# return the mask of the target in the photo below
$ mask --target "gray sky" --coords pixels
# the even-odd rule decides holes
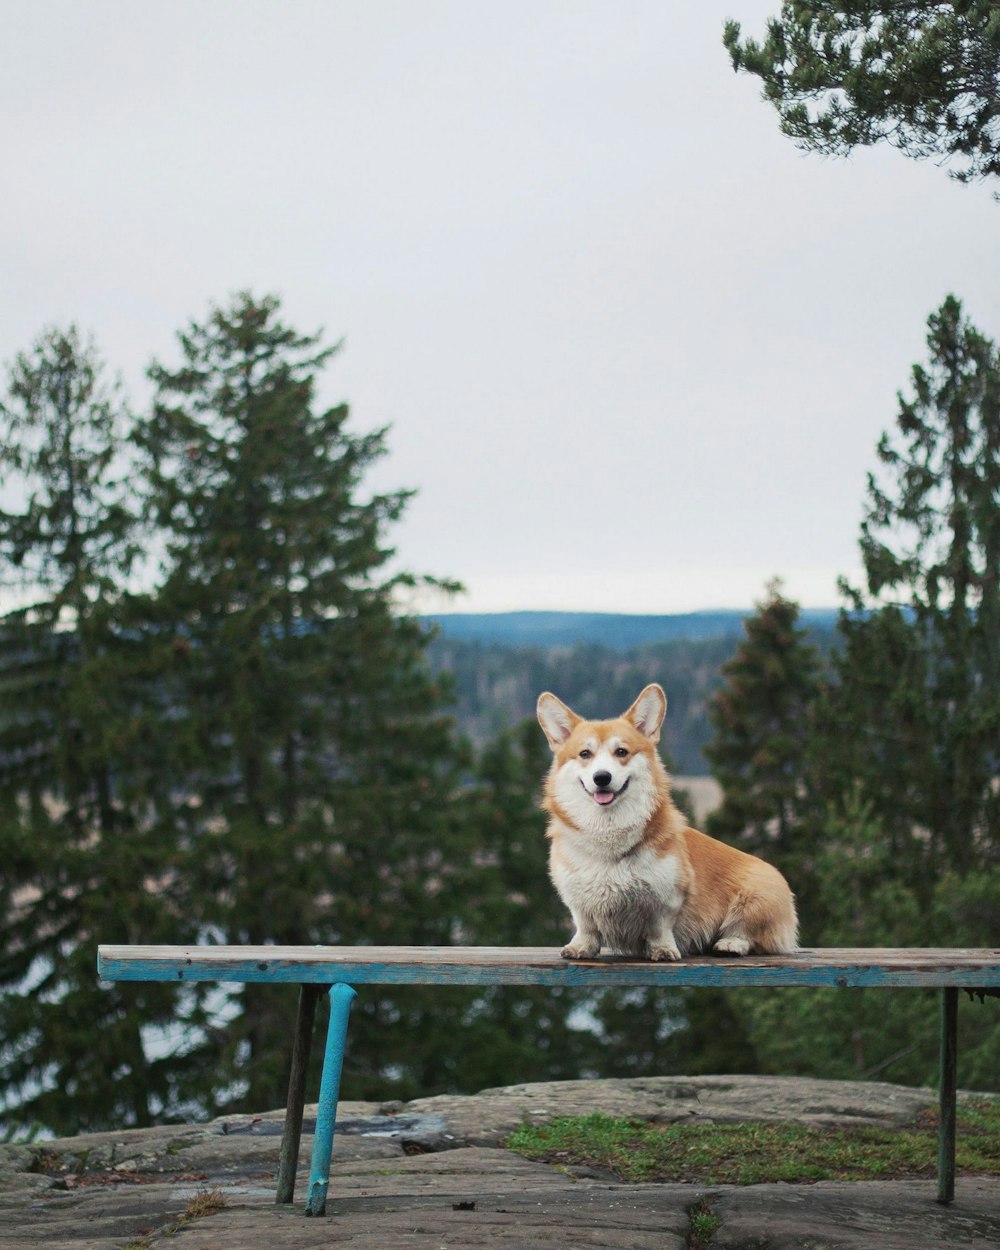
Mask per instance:
[[[390,423],[390,455],[368,479],[372,488],[416,487],[419,493],[393,535],[402,566],[464,581],[470,593],[451,604],[457,611],[532,608],[659,612],[751,604],[774,574],[807,606],[836,604],[835,576],[854,571],[865,478],[914,362],[925,359],[926,317],[953,291],[982,331],[1000,337],[999,210],[988,187],[961,188],[939,168],[879,148],[839,162],[802,154],[781,135],[755,80],[733,74],[720,39],[728,15],[758,35],[780,0],[171,0],[156,4],[101,0],[0,0],[0,235],[3,253],[0,356],[6,362],[46,325],[74,320],[90,332],[138,405],[149,399],[143,371],[152,356],[175,362],[174,333],[240,288],[279,293],[292,324],[346,342],[323,382],[324,401],[348,400],[357,430]]]

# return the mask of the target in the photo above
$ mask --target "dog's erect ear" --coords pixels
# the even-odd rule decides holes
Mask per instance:
[[[666,713],[667,701],[665,693],[658,684],[649,684],[640,694],[623,717],[630,721],[638,731],[655,743],[659,741],[661,727]]]
[[[581,719],[566,705],[554,695],[545,691],[539,697],[537,703],[537,717],[552,750],[557,751],[570,735]]]

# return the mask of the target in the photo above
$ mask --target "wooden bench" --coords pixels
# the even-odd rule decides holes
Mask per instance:
[[[954,1197],[958,990],[1000,995],[1000,949],[804,949],[792,956],[738,958],[697,957],[673,964],[608,957],[568,963],[550,948],[426,947],[100,946],[97,972],[104,981],[246,982],[300,985],[300,994],[275,1201],[292,1202],[302,1126],[306,1075],[318,996],[328,989],[330,1009],[306,1211],[317,1216],[325,1212],[342,1065],[351,1002],[359,985],[486,985],[588,987],[724,987],[937,988],[941,990],[938,1168],[937,1201],[950,1204]]]

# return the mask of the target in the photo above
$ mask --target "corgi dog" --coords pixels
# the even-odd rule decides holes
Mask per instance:
[[[730,956],[788,953],[797,950],[797,919],[792,892],[782,874],[764,861],[691,829],[671,800],[670,779],[656,749],[668,702],[659,684],[648,685],[622,717],[605,721],[585,721],[548,691],[538,698],[537,716],[554,755],[541,806],[549,813],[550,875],[571,915],[576,931],[561,953],[565,959],[593,959],[604,945],[614,954],[668,962],[704,952]]]

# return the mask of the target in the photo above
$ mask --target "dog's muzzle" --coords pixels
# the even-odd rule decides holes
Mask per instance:
[[[581,784],[589,795],[593,798],[595,802],[602,806],[607,806],[611,804],[622,794],[627,790],[629,783],[628,777],[617,792],[607,787],[599,787],[592,791],[589,790],[581,777]]]

